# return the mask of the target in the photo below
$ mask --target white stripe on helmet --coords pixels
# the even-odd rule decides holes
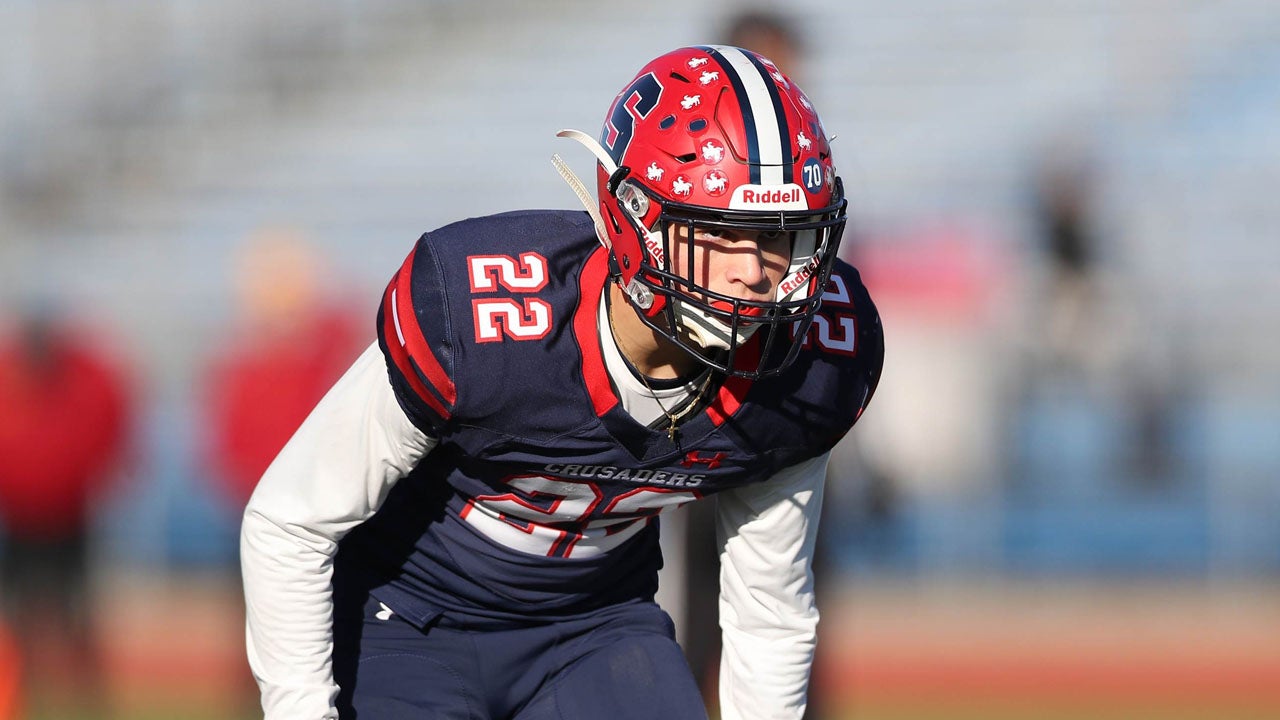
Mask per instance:
[[[766,83],[766,78],[747,55],[737,48],[721,46],[715,48],[738,76],[745,90],[760,154],[760,185],[775,185],[783,183],[783,165],[785,161],[782,155],[783,139],[779,134],[779,126],[785,123],[785,118],[778,118],[770,88]]]

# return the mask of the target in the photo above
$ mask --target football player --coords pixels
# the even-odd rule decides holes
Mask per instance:
[[[707,717],[666,613],[653,602],[661,559],[657,538],[660,513],[714,495],[718,501],[722,632],[720,707],[723,718],[798,718],[803,714],[817,620],[810,567],[828,452],[856,421],[874,393],[884,355],[879,317],[855,270],[836,258],[847,206],[822,123],[802,91],[768,59],[734,47],[679,48],[648,63],[616,96],[598,139],[572,130],[560,134],[583,143],[597,159],[596,198],[558,157],[555,164],[588,211],[522,211],[466,220],[423,234],[385,290],[377,318],[378,339],[321,401],[264,475],[245,512],[241,539],[250,659],[267,718],[500,718],[576,720]]]

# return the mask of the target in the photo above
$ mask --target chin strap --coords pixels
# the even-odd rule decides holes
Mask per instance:
[[[592,195],[578,177],[557,154],[553,154],[552,161],[558,172],[575,193],[592,218],[601,244],[613,255],[612,243],[606,230],[599,208],[593,201]],[[577,130],[567,129],[558,132],[557,136],[577,141],[589,150],[609,177],[609,191],[613,192],[630,170],[625,167],[620,168],[594,137]],[[636,308],[649,317],[658,315],[665,305],[665,300],[655,296],[651,289],[641,282],[636,269],[632,269],[630,281],[623,283],[621,269],[614,265],[612,270],[616,275],[617,280]]]
[[[607,233],[602,216],[591,194],[580,179],[558,154],[553,154],[552,161],[555,168],[577,197],[593,220],[598,239],[612,257],[612,244]],[[618,166],[593,137],[577,130],[568,129],[557,132],[557,136],[575,140],[588,149],[595,157],[611,178],[618,176]],[[630,282],[623,287],[624,291],[638,308],[654,315],[660,307],[655,309],[655,298],[651,290],[640,282],[634,275]],[[620,275],[620,271],[616,268],[612,271]]]
[[[611,177],[618,167],[612,158],[593,137],[581,131],[569,129],[558,131],[556,136],[578,141],[592,153]]]
[[[569,186],[592,218],[598,239],[607,250],[613,249],[598,207],[586,186],[558,154],[552,154],[552,162],[557,171]],[[558,132],[556,136],[575,140],[587,148],[611,177],[617,170],[617,165],[592,136],[577,130],[566,129]]]

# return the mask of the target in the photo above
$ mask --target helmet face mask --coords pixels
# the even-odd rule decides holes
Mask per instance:
[[[649,63],[614,100],[600,137],[603,154],[597,172],[599,209],[617,279],[644,323],[706,365],[732,376],[763,377],[779,373],[795,359],[832,271],[848,205],[833,166],[825,130],[804,93],[764,57],[736,48],[709,46],[677,49]],[[726,234],[782,233],[789,240],[786,264],[769,300],[746,299],[711,290],[695,276],[699,237]]]
[[[816,212],[722,211],[675,203],[663,203],[653,228],[643,228],[638,218],[628,213],[628,220],[646,248],[640,267],[628,285],[628,295],[644,323],[707,365],[726,374],[761,378],[781,372],[795,359],[830,276],[844,224],[846,201],[842,199],[835,205]],[[779,233],[785,239],[769,241],[786,246],[786,267],[777,271],[780,276],[770,300],[750,300],[715,291],[700,281],[701,264],[695,262],[701,236],[726,232]],[[628,191],[619,192],[619,202],[629,207],[656,205],[660,202],[651,198],[636,203],[632,194],[648,192],[633,184]],[[755,338],[754,360],[741,362],[742,351]],[[704,255],[723,250],[703,250]]]

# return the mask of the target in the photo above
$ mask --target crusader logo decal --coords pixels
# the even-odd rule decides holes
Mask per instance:
[[[721,170],[712,170],[705,175],[703,181],[703,188],[706,193],[713,196],[718,196],[723,194],[727,189],[728,178]]]
[[[701,157],[704,163],[711,164],[716,164],[722,161],[725,154],[725,150],[724,146],[714,140],[708,140],[700,147]]]

